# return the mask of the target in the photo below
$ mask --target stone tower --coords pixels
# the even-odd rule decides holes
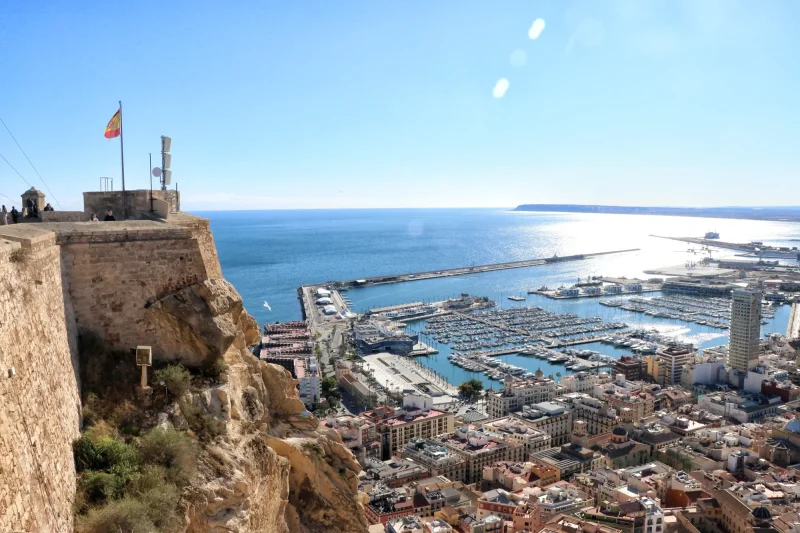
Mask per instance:
[[[41,212],[46,204],[45,200],[46,196],[43,192],[31,187],[30,189],[24,192],[21,196],[22,203],[21,207],[23,211],[28,207],[28,199],[31,199],[36,207],[37,211]]]

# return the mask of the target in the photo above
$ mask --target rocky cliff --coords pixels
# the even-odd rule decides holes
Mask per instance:
[[[186,357],[204,356],[189,360],[203,361],[219,354],[225,365],[220,385],[190,396],[188,401],[224,423],[224,435],[206,448],[202,460],[200,476],[193,485],[188,514],[188,533],[213,532],[361,532],[367,528],[357,490],[359,466],[336,432],[320,429],[319,423],[306,409],[299,399],[295,379],[282,367],[257,361],[246,347],[260,336],[258,326],[242,307],[241,299],[232,286],[224,280],[217,279],[190,286],[155,303],[151,308],[163,336],[178,339],[195,350]],[[181,425],[179,414],[167,422]]]

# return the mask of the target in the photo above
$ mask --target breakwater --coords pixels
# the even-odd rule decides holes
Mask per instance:
[[[561,262],[575,261],[608,255],[639,251],[639,248],[563,256],[557,256],[517,261],[460,267],[430,271],[391,275],[378,276],[347,280],[331,281],[321,285],[331,286],[340,289],[344,289],[374,285],[405,282],[436,278],[456,276],[501,270],[531,267]]]

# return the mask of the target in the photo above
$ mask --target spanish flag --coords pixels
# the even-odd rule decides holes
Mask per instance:
[[[104,135],[107,138],[114,138],[121,135],[121,110],[120,108],[113,116],[108,123]]]

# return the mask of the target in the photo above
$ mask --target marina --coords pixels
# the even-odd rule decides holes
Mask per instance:
[[[539,369],[556,379],[576,371],[609,368],[621,355],[650,354],[669,342],[692,344],[700,350],[726,343],[730,299],[664,292],[664,278],[648,277],[647,265],[640,264],[636,270],[622,269],[619,276],[597,275],[612,266],[627,264],[628,259],[614,259],[612,254],[576,254],[533,260],[369,278],[304,286],[301,291],[306,309],[318,316],[316,323],[332,329],[359,316],[383,316],[420,340],[409,355],[454,385],[473,378],[481,380],[487,386],[494,386],[508,375],[513,379],[528,379]],[[762,332],[785,331],[789,308],[765,306]],[[329,291],[335,308],[331,317],[323,317],[310,299],[323,287]],[[669,267],[669,274],[702,274],[692,256],[680,267]],[[483,295],[481,305],[445,304],[463,300],[468,292]],[[660,264],[679,263],[665,254]],[[526,271],[525,266],[538,266],[534,273]],[[630,260],[641,261],[639,254],[631,254]],[[730,274],[718,268],[714,274]],[[565,285],[565,278],[578,281]],[[420,281],[411,285],[404,281]]]
[[[730,298],[704,297],[681,295],[672,295],[649,298],[637,297],[599,301],[601,305],[620,308],[629,311],[640,313],[659,318],[670,318],[721,329],[728,329],[730,321]],[[774,308],[769,302],[762,302],[762,317],[766,319],[774,318]],[[767,320],[762,320],[762,325],[767,324]]]
[[[455,314],[434,320],[430,329],[428,320],[414,323],[415,331],[430,344],[437,347],[440,354],[417,358],[417,361],[433,369],[452,383],[459,383],[474,378],[483,381],[486,388],[502,386],[503,374],[510,374],[516,379],[525,379],[540,369],[545,375],[557,380],[564,376],[581,370],[606,369],[623,355],[646,355],[671,342],[688,343],[700,350],[715,348],[728,342],[725,330],[675,317],[655,316],[621,308],[602,306],[599,299],[551,300],[539,295],[533,295],[544,308],[549,300],[559,310],[552,315],[573,315],[562,320],[584,321],[589,324],[618,322],[628,324],[628,328],[606,330],[593,334],[577,335],[553,339],[554,343],[546,344],[530,340],[535,334],[524,336],[519,324],[481,318],[482,313],[465,313],[474,316],[471,327],[484,326],[484,341],[493,344],[501,339],[489,336],[489,331],[507,336],[511,343],[499,346],[473,346],[471,351],[455,349],[457,333],[444,336],[441,341],[449,339],[449,343],[439,342],[433,329],[441,328],[444,318],[455,319]],[[790,306],[771,307],[771,311],[764,317],[767,324],[762,326],[762,334],[785,331],[791,310]],[[469,339],[458,337],[458,344],[469,343]],[[602,361],[590,360],[592,356],[603,356]],[[698,297],[696,304],[701,304],[706,298]],[[498,309],[491,309],[491,314],[500,314]],[[627,298],[620,297],[615,299],[624,302]],[[478,330],[473,328],[471,335],[477,334]],[[495,329],[489,329],[489,324],[495,325]],[[656,292],[657,297],[666,296]]]

